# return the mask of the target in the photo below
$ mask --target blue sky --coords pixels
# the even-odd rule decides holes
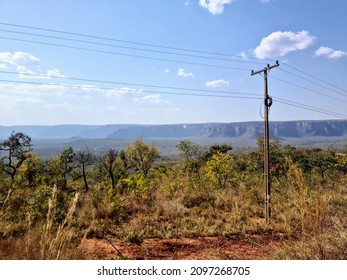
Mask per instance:
[[[269,71],[269,92],[274,101],[270,111],[270,120],[336,119],[347,118],[347,16],[347,1],[343,0],[144,0],[30,0],[0,0],[0,125],[31,124],[95,124],[128,123],[151,124],[256,121],[262,120],[263,100],[263,79],[261,75],[251,76],[251,70],[259,70],[279,60],[280,66]]]

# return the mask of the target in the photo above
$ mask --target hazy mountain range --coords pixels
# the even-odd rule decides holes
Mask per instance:
[[[19,131],[24,132],[34,139],[69,139],[73,138],[94,139],[106,138],[113,139],[132,139],[136,138],[149,139],[182,139],[205,138],[240,138],[251,139],[263,134],[265,125],[261,122],[210,123],[194,124],[151,125],[138,125],[134,124],[124,125],[117,124],[111,125],[59,125],[51,126],[39,125],[7,126],[0,126],[0,138],[4,139],[8,137],[12,131]],[[270,137],[288,138],[323,137],[334,137],[347,135],[347,120],[324,120],[320,121],[296,121],[270,122]]]

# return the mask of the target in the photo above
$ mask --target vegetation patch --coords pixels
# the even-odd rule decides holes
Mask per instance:
[[[271,178],[271,224],[266,224],[264,217],[263,143],[262,138],[257,138],[257,148],[251,151],[233,152],[232,147],[226,144],[213,144],[206,147],[188,140],[181,141],[177,146],[179,157],[174,159],[162,158],[155,145],[138,139],[123,149],[110,149],[102,154],[95,154],[88,149],[76,150],[68,146],[56,157],[46,160],[33,153],[31,138],[25,134],[13,132],[8,139],[0,143],[1,158],[0,197],[0,259],[106,259],[110,258],[169,259],[229,259],[233,258],[262,259],[347,259],[346,217],[347,193],[347,149],[283,146],[278,139],[273,139],[270,144]],[[147,253],[150,247],[158,252],[151,254]],[[199,255],[199,248],[205,252]]]

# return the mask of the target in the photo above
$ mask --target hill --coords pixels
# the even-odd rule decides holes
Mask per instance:
[[[95,139],[105,138],[118,139],[132,139],[140,137],[144,139],[173,139],[196,138],[239,138],[252,139],[263,134],[264,128],[263,122],[237,122],[233,123],[213,123],[191,124],[151,125],[122,124],[102,125],[81,125],[29,126],[0,126],[0,139],[7,138],[12,131],[22,131],[29,135],[34,139],[67,139],[72,138]],[[320,121],[294,121],[270,122],[269,126],[271,137],[286,138],[330,137],[335,137],[342,136],[347,134],[347,120],[322,120]]]

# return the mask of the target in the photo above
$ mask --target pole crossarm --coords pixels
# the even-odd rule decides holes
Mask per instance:
[[[251,76],[253,76],[257,74],[271,70],[271,69],[279,66],[279,62],[277,61],[276,60],[276,64],[272,65],[268,64],[267,67],[266,67],[263,69],[256,71],[252,70],[251,72]]]
[[[270,191],[271,187],[270,174],[270,162],[269,157],[270,159],[269,144],[269,120],[268,122],[269,109],[272,104],[272,98],[268,94],[268,81],[267,77],[268,75],[268,71],[274,68],[280,66],[277,60],[276,64],[272,65],[268,64],[265,68],[260,70],[251,72],[251,77],[257,74],[264,73],[264,105],[265,103],[264,110],[264,174],[265,196],[265,211],[266,223],[269,224],[271,215],[270,200]]]

